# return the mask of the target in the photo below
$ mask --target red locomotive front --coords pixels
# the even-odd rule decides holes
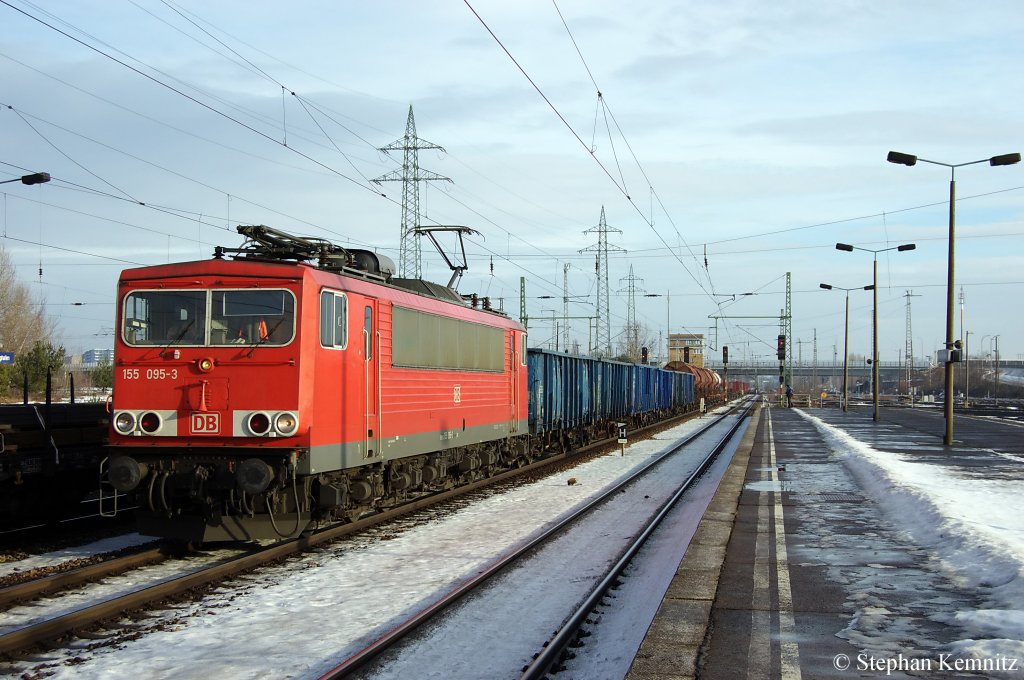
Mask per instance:
[[[140,532],[192,540],[274,538],[295,535],[321,519],[351,519],[367,511],[405,500],[409,494],[446,488],[494,473],[527,457],[525,329],[503,315],[469,307],[450,289],[425,282],[392,280],[386,259],[360,251],[328,250],[321,241],[292,238],[265,227],[238,228],[263,247],[237,250],[243,257],[196,262],[125,270],[118,285],[119,331],[115,346],[114,405],[107,479],[116,489],[138,495]],[[297,253],[280,248],[286,237],[304,246]]]

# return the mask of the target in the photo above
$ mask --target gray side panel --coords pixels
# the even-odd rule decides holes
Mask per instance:
[[[362,442],[312,447],[306,456],[299,460],[297,468],[300,475],[307,475],[333,471],[340,469],[359,466],[374,462],[381,459],[368,459],[363,456],[364,446]]]
[[[386,460],[393,460],[415,455],[464,446],[526,434],[528,425],[526,419],[516,422],[514,429],[505,423],[474,427],[463,430],[459,429],[419,434],[406,437],[396,437],[381,440],[382,457],[363,458],[363,443],[353,443],[342,445],[313,447],[307,456],[298,462],[299,474],[314,474],[361,466]]]

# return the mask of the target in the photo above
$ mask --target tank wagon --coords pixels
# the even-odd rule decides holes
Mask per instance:
[[[486,477],[601,435],[618,422],[638,423],[694,407],[694,377],[653,368],[526,349],[526,329],[482,300],[424,280],[395,278],[391,260],[371,252],[345,249],[320,239],[297,237],[263,226],[239,226],[247,241],[238,249],[218,248],[211,260],[126,269],[119,278],[110,455],[100,472],[105,484],[139,497],[138,522],[142,533],[194,541],[269,539],[296,535],[321,521],[352,520],[367,512]]]
[[[669,371],[687,373],[694,376],[695,384],[695,395],[698,400],[703,398],[707,404],[715,404],[722,403],[725,399],[724,385],[721,376],[716,372],[709,369],[678,361],[666,363],[665,369]]]

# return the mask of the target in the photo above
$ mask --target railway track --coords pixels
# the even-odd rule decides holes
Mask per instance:
[[[322,675],[320,680],[333,680],[348,677],[379,660],[386,651],[407,639],[453,605],[479,592],[498,575],[521,563],[542,546],[569,533],[578,521],[618,496],[628,486],[700,438],[717,429],[713,426],[731,414],[724,414],[713,423],[686,438],[636,470],[571,514],[480,571],[448,593],[397,625]],[[680,498],[706,470],[739,430],[753,402],[745,404],[742,413],[723,438],[679,487],[672,496],[642,528],[589,595],[566,618],[566,624],[540,648],[533,663],[524,669],[524,677],[535,678],[543,677],[577,635],[587,616],[606,594],[647,539]]]
[[[152,548],[144,551],[103,560],[95,563],[64,571],[58,567],[46,571],[44,575],[27,579],[0,589],[0,612],[16,604],[27,602],[62,591],[141,567],[159,563],[167,559],[167,554],[159,548]]]
[[[286,558],[323,544],[353,535],[417,512],[499,484],[508,483],[567,464],[576,464],[615,446],[615,438],[593,443],[574,452],[553,455],[530,465],[452,490],[422,498],[348,524],[333,526],[299,538],[248,551],[239,556],[223,560],[189,573],[169,577],[156,584],[121,595],[106,598],[75,610],[18,628],[0,636],[0,655],[12,656],[41,644],[49,644],[76,632],[99,626],[128,612],[142,611],[213,585],[231,577]],[[156,549],[18,584],[0,591],[0,609],[56,593],[167,560],[167,555]],[[696,414],[688,414],[636,430],[632,435],[641,438],[691,418]]]

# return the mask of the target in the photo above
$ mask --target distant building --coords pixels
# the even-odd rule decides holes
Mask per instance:
[[[689,363],[698,367],[704,367],[704,334],[670,334],[668,350],[669,354],[668,358],[670,362],[675,361],[681,362],[685,360],[686,348],[688,348],[689,359]]]
[[[83,353],[81,362],[85,365],[113,364],[114,358],[114,349],[92,349]]]

